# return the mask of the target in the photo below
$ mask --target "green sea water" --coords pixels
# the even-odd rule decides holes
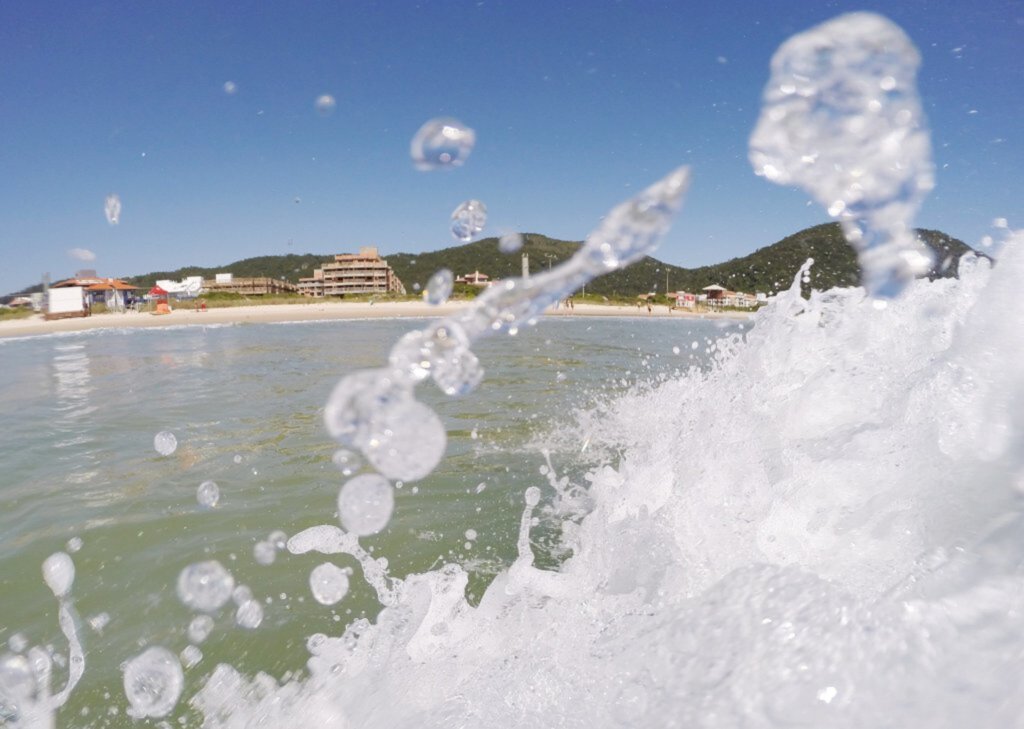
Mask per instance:
[[[219,559],[264,605],[264,621],[255,631],[235,626],[230,602],[218,615],[200,662],[186,671],[186,698],[220,661],[250,673],[264,671],[277,677],[301,671],[308,655],[305,642],[311,634],[337,635],[358,616],[373,619],[380,605],[356,568],[348,595],[332,608],[318,604],[310,593],[308,574],[324,557],[279,553],[273,564],[261,565],[253,557],[253,546],[277,529],[290,534],[321,523],[337,524],[337,493],[346,478],[331,460],[336,449],[322,425],[322,408],[335,382],[346,373],[383,364],[392,343],[423,320],[376,320],[97,332],[0,341],[5,366],[0,379],[0,406],[6,417],[0,487],[0,643],[52,646],[59,662],[68,646],[57,625],[57,601],[41,579],[40,565],[46,557],[80,538],[72,596],[86,653],[86,674],[57,719],[60,726],[119,726],[129,724],[118,665],[150,645],[163,645],[176,654],[186,647],[191,612],[176,598],[175,583],[182,568],[201,559]],[[360,541],[398,577],[455,562],[469,570],[471,601],[513,558],[524,489],[545,483],[548,465],[578,484],[587,468],[615,457],[614,450],[591,445],[576,416],[627,390],[648,385],[691,366],[706,367],[705,342],[744,325],[692,319],[576,319],[545,320],[515,337],[493,337],[476,348],[487,374],[479,389],[463,398],[447,398],[430,386],[421,387],[421,397],[441,415],[447,429],[448,451],[441,465],[425,480],[399,486],[393,518],[384,532]],[[195,498],[199,483],[215,480],[222,494],[215,509],[203,509]],[[556,563],[560,556],[543,548],[553,534],[542,524],[533,533],[541,562]],[[175,434],[178,448],[167,457],[154,450],[154,435],[163,430]],[[349,557],[330,560],[342,568],[356,565]],[[66,671],[57,668],[54,684],[62,687]]]

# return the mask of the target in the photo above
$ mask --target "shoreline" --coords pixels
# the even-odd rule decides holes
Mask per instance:
[[[357,320],[391,318],[439,318],[468,307],[472,301],[458,301],[432,306],[420,301],[374,302],[315,301],[307,304],[271,304],[213,308],[203,311],[182,307],[166,315],[133,312],[96,314],[88,317],[60,319],[47,321],[39,314],[23,319],[0,321],[0,338],[27,337],[59,333],[85,332],[89,330],[222,325],[249,323],[291,323],[332,320]],[[664,306],[657,306],[649,313],[634,306],[609,304],[576,303],[571,311],[563,307],[545,310],[544,316],[570,318],[604,317],[705,319],[747,319],[751,315],[743,312],[691,312],[676,310],[671,312]]]

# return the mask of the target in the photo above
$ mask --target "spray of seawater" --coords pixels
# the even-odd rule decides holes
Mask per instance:
[[[867,287],[800,294],[808,265],[755,317],[753,329],[714,343],[714,368],[689,372],[620,398],[585,425],[587,442],[610,444],[619,456],[572,480],[546,463],[546,480],[525,490],[515,559],[472,605],[466,598],[468,572],[457,563],[399,579],[358,541],[386,524],[393,508],[390,482],[422,479],[443,457],[447,437],[439,416],[415,397],[415,387],[430,378],[448,396],[469,394],[484,374],[470,345],[488,333],[514,334],[587,280],[650,253],[681,204],[689,175],[680,170],[610,213],[574,258],[550,272],[491,288],[466,310],[401,338],[384,367],[344,377],[324,409],[327,429],[351,457],[357,451],[378,472],[339,494],[341,527],[325,523],[288,538],[290,553],[350,554],[383,607],[375,621],[356,619],[339,636],[311,635],[306,675],[300,680],[245,675],[219,664],[190,702],[208,727],[747,726],[1017,726],[1024,715],[1024,679],[1018,669],[1024,653],[1024,516],[1024,337],[1012,316],[1024,274],[1024,234],[1007,228],[998,265],[966,256],[958,280],[913,281],[917,266],[903,235],[931,175],[912,85],[917,53],[899,30],[878,16],[859,14],[838,19],[784,44],[772,65],[782,99],[769,98],[750,152],[763,175],[808,186],[841,219],[861,255]],[[178,702],[180,663],[170,652],[148,648],[124,667],[125,686],[135,716],[166,716]],[[5,719],[19,726],[48,726],[57,707],[40,688],[46,666],[13,674],[7,656],[0,675]],[[178,591],[200,614],[241,596],[220,564],[207,562],[187,567]],[[573,501],[579,508],[548,511],[563,520],[558,571],[539,569],[531,533],[546,502]],[[324,605],[345,599],[349,574],[324,562],[311,575],[311,588]],[[208,635],[211,622],[199,614],[188,630],[196,645]],[[65,605],[68,591],[58,579],[54,592]],[[871,299],[900,293],[883,308]]]

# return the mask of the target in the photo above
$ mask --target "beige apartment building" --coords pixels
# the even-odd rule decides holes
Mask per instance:
[[[316,297],[333,296],[343,297],[350,294],[384,294],[391,293],[406,294],[404,286],[384,259],[380,257],[376,247],[361,247],[358,254],[336,254],[333,262],[326,263],[320,268],[314,270],[312,278],[300,278],[298,286],[300,295]]]

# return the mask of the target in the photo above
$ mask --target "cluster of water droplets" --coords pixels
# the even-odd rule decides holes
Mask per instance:
[[[920,62],[918,51],[900,28],[883,17],[869,13],[855,13],[839,17],[787,40],[773,57],[761,115],[750,141],[750,158],[756,173],[774,182],[802,187],[841,222],[847,238],[859,252],[865,286],[871,295],[886,297],[896,296],[909,281],[927,272],[932,261],[912,230],[912,218],[934,183],[928,130],[916,88],[915,76]]]

